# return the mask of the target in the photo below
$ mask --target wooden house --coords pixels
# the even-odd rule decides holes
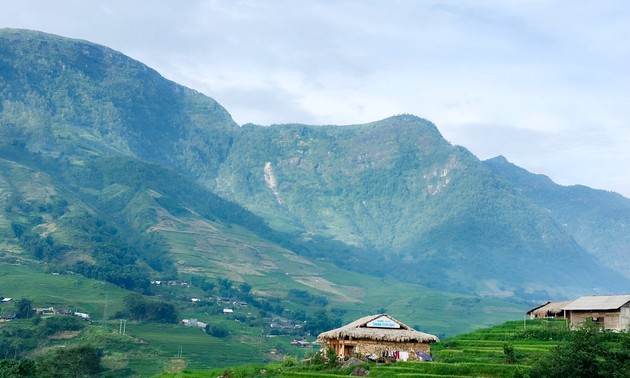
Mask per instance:
[[[325,350],[331,346],[340,357],[357,355],[363,357],[368,356],[380,358],[388,358],[394,360],[426,360],[430,354],[430,344],[440,340],[436,336],[415,330],[387,314],[378,314],[361,318],[342,327],[321,333],[317,339]]]
[[[618,331],[626,331],[630,330],[630,295],[614,295],[612,296],[583,296],[567,305],[562,309],[566,312],[566,316],[570,321],[571,328],[577,328],[583,324],[588,318],[599,325],[604,329]]]

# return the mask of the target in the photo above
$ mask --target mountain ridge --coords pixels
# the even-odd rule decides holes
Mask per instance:
[[[323,259],[344,268],[442,289],[524,299],[571,296],[576,294],[617,291],[627,287],[628,279],[611,270],[611,260],[596,259],[563,227],[560,218],[549,215],[544,206],[522,193],[523,189],[491,169],[463,147],[450,145],[431,122],[412,115],[401,115],[366,124],[343,126],[275,125],[263,127],[252,124],[238,126],[224,108],[213,99],[162,78],[156,71],[103,46],[42,33],[0,29],[0,140],[7,158],[25,158],[20,149],[52,167],[48,172],[76,185],[76,192],[96,202],[93,210],[119,209],[106,216],[113,222],[141,234],[156,229],[158,211],[185,218],[189,213],[211,221],[213,214],[195,211],[195,201],[203,196],[251,220],[244,228],[313,260]],[[183,236],[169,234],[172,240],[153,252],[176,260],[183,253],[197,253],[200,239],[180,240]],[[10,222],[27,223],[27,210],[18,215],[4,212],[0,232],[10,236]],[[177,184],[189,185],[196,198],[183,190],[162,191]],[[137,189],[152,179],[160,186]],[[5,205],[17,191],[7,188]],[[234,246],[234,258],[248,253]],[[553,285],[545,284],[550,276],[558,276]],[[61,231],[52,231],[51,236],[65,236]]]
[[[565,186],[556,184],[551,178],[543,175],[536,175],[516,166],[503,157],[497,157],[484,162],[495,174],[511,182],[518,191],[546,210],[582,245],[600,261],[626,276],[630,278],[630,268],[626,262],[630,251],[630,239],[627,235],[626,228],[630,223],[630,200],[615,192],[593,189],[580,185]]]

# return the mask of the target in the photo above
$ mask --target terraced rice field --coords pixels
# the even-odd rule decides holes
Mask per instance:
[[[538,358],[544,355],[561,343],[567,332],[565,322],[552,320],[525,321],[508,322],[502,325],[476,331],[459,336],[446,339],[432,347],[433,362],[404,362],[380,364],[369,363],[361,366],[368,369],[372,378],[391,377],[517,377],[526,376],[528,371]],[[233,373],[232,377],[252,377],[263,376],[286,377],[347,377],[352,369],[329,369],[311,370],[303,366],[288,367],[277,365],[268,365],[261,376],[260,370],[247,373],[239,368],[230,369]],[[205,377],[216,376],[216,372],[189,371],[180,373],[177,377]]]

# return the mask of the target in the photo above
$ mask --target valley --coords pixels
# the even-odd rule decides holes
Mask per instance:
[[[104,46],[29,30],[0,29],[0,296],[12,300],[1,304],[0,358],[32,361],[51,370],[64,349],[101,359],[102,375],[149,376],[172,370],[216,368],[259,362],[282,361],[284,355],[304,356],[308,351],[292,346],[291,341],[304,338],[312,342],[318,333],[367,314],[388,313],[416,328],[445,338],[519,319],[532,304],[590,294],[622,293],[629,286],[627,225],[630,221],[630,200],[618,194],[577,186],[565,187],[513,165],[504,157],[481,161],[464,147],[449,144],[432,122],[414,115],[403,114],[361,125],[237,125],[227,110],[212,98],[168,80],[149,67]],[[63,311],[43,314],[18,309],[24,304]],[[78,321],[74,313],[90,314],[91,322]],[[185,318],[205,327],[181,325]]]

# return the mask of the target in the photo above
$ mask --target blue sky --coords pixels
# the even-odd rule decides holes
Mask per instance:
[[[378,120],[395,114],[410,113],[432,120],[449,142],[467,147],[482,160],[500,155],[531,172],[546,174],[561,185],[580,184],[630,195],[630,4],[625,1],[548,1],[536,0],[422,1],[242,0],[132,1],[60,0],[54,1],[0,0],[0,27],[28,28],[95,42],[116,49],[158,70],[163,76],[211,96],[227,108],[238,123],[356,124]]]

